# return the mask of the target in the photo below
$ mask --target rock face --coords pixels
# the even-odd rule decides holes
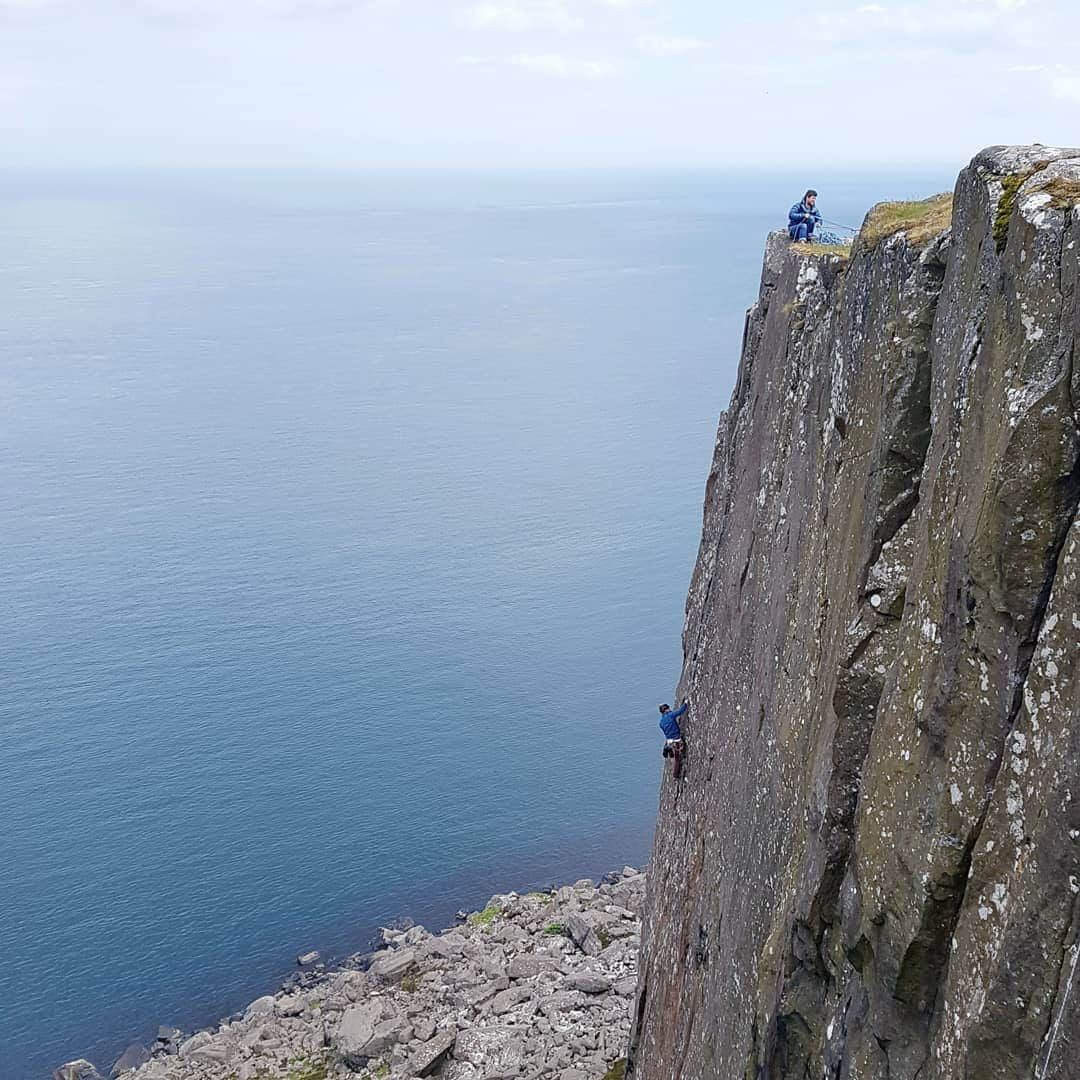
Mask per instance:
[[[1037,147],[984,150],[958,178],[950,228],[930,228],[918,208],[872,210],[851,258],[795,253],[780,235],[769,239],[758,302],[748,314],[737,388],[721,422],[706,495],[702,543],[688,598],[680,698],[689,697],[687,773],[681,784],[665,775],[650,881],[629,1072],[644,1079],[1006,1080],[1080,1077],[1080,598],[1080,151]]]

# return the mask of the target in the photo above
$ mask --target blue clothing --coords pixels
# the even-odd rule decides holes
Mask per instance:
[[[812,236],[815,226],[821,223],[821,214],[816,208],[810,208],[801,201],[792,206],[789,212],[789,236],[794,240],[807,240]]]
[[[685,703],[677,709],[668,711],[662,714],[659,725],[668,740],[682,739],[682,731],[676,719],[681,716],[687,711],[688,705]]]

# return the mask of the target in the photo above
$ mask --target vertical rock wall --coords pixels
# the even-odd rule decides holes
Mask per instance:
[[[957,182],[951,227],[927,236],[915,226],[875,238],[867,226],[851,260],[794,253],[781,233],[768,239],[758,303],[748,313],[738,383],[720,428],[706,492],[703,537],[687,603],[681,696],[690,698],[688,777],[663,780],[630,1065],[636,1080],[1051,1078],[1080,1077],[1080,597],[1080,151],[997,147],[978,155]]]

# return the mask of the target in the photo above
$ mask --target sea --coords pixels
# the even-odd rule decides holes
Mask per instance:
[[[952,186],[949,170],[804,176],[796,168],[767,174],[661,170],[530,173],[238,171],[6,171],[0,193],[0,1077],[44,1080],[60,1062],[87,1056],[105,1073],[129,1041],[151,1041],[160,1023],[193,1031],[272,991],[309,948],[332,960],[368,948],[379,926],[405,917],[440,928],[496,892],[542,887],[648,861],[662,761],[656,704],[671,698],[680,672],[684,598],[699,540],[702,496],[718,418],[734,385],[745,310],[756,296],[764,238],[811,182],[826,218],[855,227],[875,200],[924,196]]]

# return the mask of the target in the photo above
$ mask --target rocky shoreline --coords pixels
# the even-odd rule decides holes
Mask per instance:
[[[384,949],[336,970],[322,970],[316,953],[297,957],[302,969],[276,994],[257,998],[243,1014],[189,1036],[164,1026],[152,1048],[133,1044],[112,1067],[110,1076],[136,1080],[394,1080],[433,1076],[450,1080],[598,1080],[620,1076],[636,986],[646,875],[629,866],[595,884],[588,879],[545,893],[494,895],[483,910],[465,916],[460,924],[435,935],[420,926],[382,931]],[[54,1080],[104,1080],[93,1064],[79,1059],[54,1071]]]

